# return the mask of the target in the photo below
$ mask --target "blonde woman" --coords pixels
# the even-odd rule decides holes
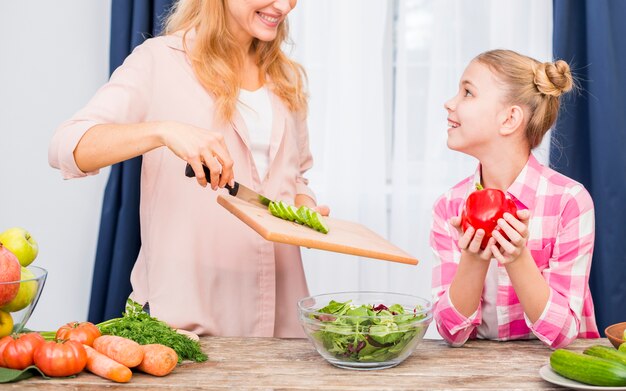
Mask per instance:
[[[296,316],[296,300],[308,294],[298,247],[267,242],[217,204],[216,197],[219,191],[206,191],[207,182],[216,190],[235,180],[271,198],[316,208],[327,216],[328,207],[316,207],[315,197],[303,175],[312,165],[306,122],[307,101],[303,69],[282,52],[281,46],[288,36],[287,16],[296,4],[296,0],[179,0],[167,21],[165,35],[147,40],[132,53],[84,108],[57,129],[49,148],[49,161],[66,179],[96,174],[100,168],[143,154],[140,213],[142,247],[131,275],[132,299],[140,303],[149,303],[151,314],[173,326],[203,335],[296,337],[303,335]],[[184,175],[187,162],[194,168],[198,185]],[[211,178],[204,178],[202,164],[211,168]]]
[[[541,63],[529,57],[507,50],[493,50],[479,55],[468,65],[461,78],[457,94],[444,104],[448,114],[448,148],[476,157],[480,161],[475,173],[454,186],[435,203],[430,243],[437,257],[433,273],[434,317],[438,330],[445,340],[453,346],[461,346],[470,338],[505,340],[537,338],[552,348],[565,346],[577,338],[599,338],[594,313],[594,308],[588,282],[594,243],[594,207],[590,195],[581,184],[540,164],[531,153],[557,118],[561,95],[572,89],[573,81],[569,65],[563,61]],[[474,189],[475,183],[504,191],[517,205],[516,216],[506,212],[492,233],[470,226],[462,233],[460,215],[466,198]],[[481,244],[486,234],[493,234],[482,251]]]

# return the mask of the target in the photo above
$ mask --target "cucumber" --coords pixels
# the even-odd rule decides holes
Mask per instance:
[[[314,211],[314,212],[311,213],[311,222],[314,229],[322,233],[327,234],[329,230],[328,231],[328,227],[320,213]]]
[[[268,208],[269,211],[273,216],[280,217],[280,215],[278,211],[276,203],[272,202],[269,203]]]
[[[295,222],[299,224],[305,225],[315,230],[325,234],[329,233],[329,228],[323,217],[317,212],[306,206],[302,206],[298,208],[292,205],[288,205],[282,201],[276,202],[269,202],[268,209],[271,214],[282,219]]]
[[[553,370],[560,375],[573,380],[583,383],[598,386],[626,386],[626,366],[619,363],[602,358],[596,357],[575,352],[564,349],[557,349],[550,355],[550,364]]]
[[[300,223],[300,219],[297,213],[297,208],[294,207],[296,206],[289,205],[288,204],[286,208],[291,220],[297,223]]]
[[[299,209],[298,207],[297,213],[304,225],[310,226],[309,218],[307,212],[305,212],[309,209],[308,207],[303,205]]]
[[[588,355],[602,358],[617,362],[626,365],[626,353],[617,350],[611,347],[604,346],[598,345],[594,345],[584,350],[583,353]]]
[[[280,215],[281,218],[286,220],[291,221],[291,218],[287,210],[287,206],[283,201],[279,201],[278,204],[278,208]]]
[[[301,219],[301,218],[298,212],[298,208],[292,205],[289,205],[288,208],[289,212],[293,215],[295,219],[294,221],[297,223],[305,225],[305,221]]]

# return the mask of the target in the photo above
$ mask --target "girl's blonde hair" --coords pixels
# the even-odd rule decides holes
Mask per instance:
[[[218,119],[229,122],[234,114],[241,84],[240,72],[243,66],[244,53],[226,26],[226,0],[178,0],[165,22],[165,33],[170,34],[180,31],[184,32],[183,43],[187,32],[196,29],[196,40],[190,52],[185,44],[185,49],[189,57],[195,74],[202,85],[215,100]],[[252,47],[256,54],[260,80],[264,84],[269,80],[271,84],[270,88],[286,105],[290,111],[307,113],[307,96],[304,86],[306,79],[306,73],[301,65],[289,59],[280,47],[288,38],[288,25],[286,19],[278,26],[277,36],[273,41],[265,42],[253,38]]]
[[[505,85],[507,103],[520,104],[527,107],[530,111],[530,117],[527,124],[525,133],[531,149],[537,147],[545,134],[552,126],[556,120],[560,104],[560,96],[574,88],[574,81],[568,63],[562,60],[551,62],[542,63],[532,58],[510,50],[491,50],[478,55],[475,60],[488,66],[498,74],[499,78]]]

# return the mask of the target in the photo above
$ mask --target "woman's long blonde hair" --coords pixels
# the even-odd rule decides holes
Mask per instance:
[[[526,137],[531,149],[537,147],[545,134],[555,122],[559,111],[561,95],[571,90],[574,86],[574,80],[568,63],[562,60],[542,63],[532,58],[510,50],[491,50],[478,55],[475,60],[488,66],[496,73],[504,84],[507,93],[506,98],[508,103],[524,105],[530,110],[530,117],[526,126]]]
[[[218,119],[230,121],[234,114],[241,84],[240,72],[243,64],[243,52],[226,26],[226,0],[178,0],[165,22],[165,34],[184,31],[183,43],[187,33],[196,28],[196,39],[191,51],[185,46],[195,74],[202,85],[215,100]],[[279,25],[276,38],[268,43],[254,38],[251,47],[255,50],[262,83],[271,82],[271,89],[286,105],[290,111],[307,113],[307,94],[305,90],[306,73],[301,65],[289,59],[280,47],[288,38],[288,25],[286,19]]]

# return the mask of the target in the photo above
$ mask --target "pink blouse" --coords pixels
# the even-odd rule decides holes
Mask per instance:
[[[504,267],[498,264],[497,276],[496,323],[489,328],[497,328],[498,340],[538,338],[547,345],[555,348],[566,346],[578,337],[587,338],[599,338],[595,319],[593,303],[588,284],[594,241],[594,209],[591,197],[582,185],[542,165],[531,155],[526,165],[507,192],[521,208],[530,209],[529,238],[527,245],[540,271],[550,287],[549,300],[540,318],[532,324],[526,316]],[[441,336],[453,346],[462,346],[468,338],[476,338],[478,325],[483,322],[481,310],[482,299],[476,312],[468,318],[457,312],[449,298],[449,287],[457,269],[461,254],[457,244],[460,235],[448,222],[449,218],[460,214],[466,198],[473,191],[475,183],[480,183],[480,166],[476,173],[462,181],[438,199],[434,206],[431,245],[436,257],[436,264],[433,270],[434,319]]]
[[[151,314],[173,326],[203,335],[300,337],[304,335],[297,319],[296,301],[308,294],[299,247],[268,242],[216,203],[217,191],[199,186],[195,180],[184,176],[186,163],[164,146],[144,154],[141,177],[140,217],[142,246],[131,276],[133,291],[130,297],[141,303],[149,302]],[[96,174],[80,172],[72,154],[82,136],[94,125],[106,123],[134,123],[152,121],[177,121],[222,132],[234,163],[235,180],[273,199],[293,203],[296,193],[314,197],[303,174],[312,166],[306,119],[289,111],[277,96],[271,94],[273,122],[270,144],[269,173],[264,179],[260,179],[251,155],[248,132],[239,112],[229,126],[216,127],[214,123],[214,102],[196,79],[184,51],[181,34],[149,39],[135,49],[85,107],[57,129],[49,148],[49,161],[67,179]],[[193,46],[193,35],[187,36],[187,44]]]

